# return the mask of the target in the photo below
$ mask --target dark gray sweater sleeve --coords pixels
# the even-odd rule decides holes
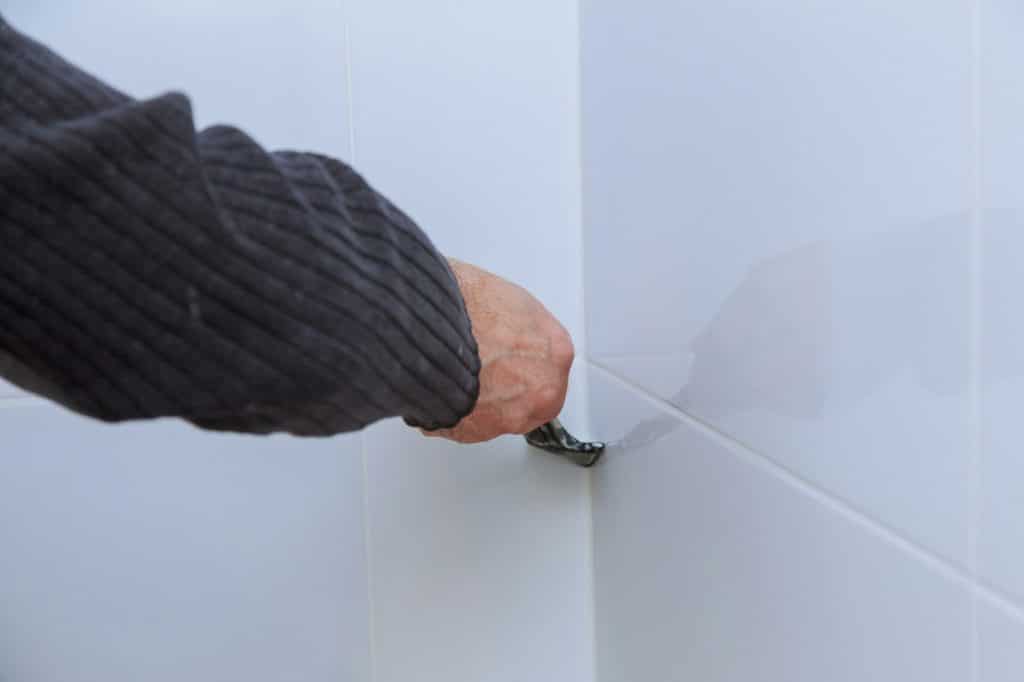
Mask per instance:
[[[305,435],[324,435],[357,429],[389,415],[429,428],[452,426],[473,408],[478,394],[479,356],[461,295],[448,265],[417,226],[345,164],[316,154],[266,151],[240,130],[222,125],[196,132],[187,98],[177,92],[146,100],[133,100],[93,78],[0,20],[0,375],[84,414],[111,422],[176,415],[206,428],[260,433],[283,431]]]

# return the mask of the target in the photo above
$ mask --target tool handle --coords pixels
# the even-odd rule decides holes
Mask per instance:
[[[605,449],[605,444],[600,442],[587,442],[578,440],[567,431],[557,418],[525,435],[525,439],[530,445],[564,457],[582,467],[591,467],[599,460]]]

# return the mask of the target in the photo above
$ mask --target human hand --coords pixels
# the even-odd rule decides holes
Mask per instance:
[[[478,346],[481,362],[479,398],[474,410],[451,429],[423,432],[428,436],[445,438],[462,443],[483,442],[505,434],[524,434],[556,417],[564,404],[574,352],[572,341],[567,331],[538,300],[522,288],[475,266],[449,259],[464,299]]]

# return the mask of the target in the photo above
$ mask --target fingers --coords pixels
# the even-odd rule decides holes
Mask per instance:
[[[454,259],[449,260],[464,299],[478,345],[481,364],[479,397],[473,412],[453,428],[423,433],[428,437],[443,438],[462,443],[479,443],[506,434],[524,434],[558,416],[565,402],[570,370],[574,361],[575,351],[570,335],[544,305],[522,288],[485,271]]]

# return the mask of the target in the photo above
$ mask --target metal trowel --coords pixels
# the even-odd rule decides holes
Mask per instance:
[[[576,464],[583,467],[591,467],[599,460],[605,449],[605,444],[600,442],[589,442],[581,441],[570,435],[559,420],[555,419],[525,435],[525,439],[530,445],[564,457]]]

